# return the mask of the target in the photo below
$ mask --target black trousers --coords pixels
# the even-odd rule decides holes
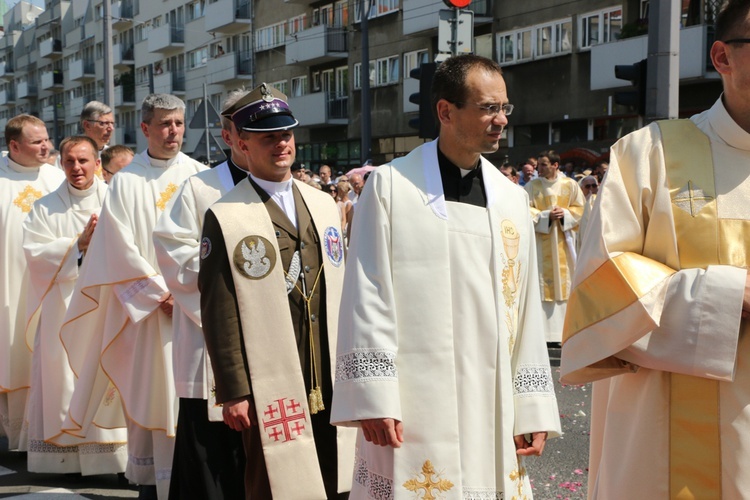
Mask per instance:
[[[170,500],[192,499],[221,500],[231,500],[245,498],[244,484],[245,458],[241,433],[233,430],[222,422],[209,422],[207,400],[180,398],[178,421],[169,496]]]

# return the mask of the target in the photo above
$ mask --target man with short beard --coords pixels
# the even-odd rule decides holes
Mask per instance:
[[[35,201],[57,188],[66,178],[62,171],[45,163],[51,148],[48,133],[43,120],[29,115],[19,115],[10,119],[5,128],[5,138],[9,151],[8,156],[0,159],[0,270],[0,327],[0,428],[7,436],[10,450],[18,448],[30,378],[31,353],[27,347],[24,337],[26,326],[26,291],[29,286],[29,274],[22,248],[23,224]]]
[[[166,499],[168,494],[175,433],[177,406],[172,369],[172,297],[161,274],[155,255],[152,232],[157,220],[182,182],[188,177],[207,168],[180,152],[185,129],[184,102],[175,96],[164,94],[152,94],[143,99],[141,128],[149,146],[113,178],[91,245],[89,258],[85,262],[60,335],[68,349],[101,346],[99,356],[90,356],[84,366],[72,367],[79,374],[86,369],[96,373],[95,366],[100,366],[120,392],[127,418],[129,454],[126,476],[132,482],[143,486],[143,494]],[[91,402],[103,397],[106,386],[97,378],[77,385],[64,429],[72,433],[82,432],[92,422]]]
[[[76,376],[70,367],[68,356],[58,335],[79,273],[79,267],[87,255],[88,248],[107,189],[107,185],[96,177],[95,172],[99,164],[96,142],[85,136],[73,136],[63,140],[60,146],[61,162],[67,181],[56,190],[37,201],[24,224],[23,245],[31,277],[29,312],[34,315],[26,332],[29,346],[33,346],[32,377],[27,409],[28,435],[28,470],[32,472],[55,473],[109,474],[125,472],[127,460],[127,433],[121,417],[122,407],[114,389],[112,399],[105,404],[117,410],[115,420],[107,422],[101,420],[84,435],[70,435],[61,431],[75,385]],[[97,408],[105,413],[104,401],[100,401]],[[74,357],[79,353],[71,352]]]

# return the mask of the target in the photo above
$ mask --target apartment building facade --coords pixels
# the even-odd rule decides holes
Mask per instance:
[[[229,90],[267,82],[287,94],[301,125],[296,134],[299,159],[314,168],[326,162],[342,170],[359,164],[362,123],[362,78],[369,79],[372,161],[377,164],[404,154],[423,141],[407,123],[419,112],[408,96],[418,90],[418,81],[409,77],[410,70],[437,57],[439,10],[447,8],[441,0],[188,0],[115,0],[111,2],[116,129],[115,142],[142,149],[146,143],[139,130],[139,102],[151,91],[172,93],[185,100],[190,124],[205,96],[217,110]],[[529,0],[522,2],[475,0],[469,6],[473,13],[473,52],[498,60],[504,69],[510,100],[516,105],[501,151],[491,157],[498,163],[507,155],[513,163],[544,149],[553,149],[578,162],[594,161],[619,137],[644,123],[632,110],[613,103],[614,92],[628,83],[614,79],[614,65],[636,62],[646,57],[648,0]],[[21,1],[4,15],[4,33],[0,41],[0,126],[17,113],[31,113],[43,117],[56,141],[78,131],[78,115],[87,100],[103,100],[105,53],[102,0],[47,0],[43,10]],[[721,84],[707,57],[718,0],[681,0],[680,113],[684,117],[709,107],[721,92]],[[197,157],[205,156],[205,129],[188,129],[183,150]],[[362,71],[362,17],[365,3],[369,3],[368,21],[369,63],[366,73]],[[214,160],[218,152],[216,147],[210,151]]]

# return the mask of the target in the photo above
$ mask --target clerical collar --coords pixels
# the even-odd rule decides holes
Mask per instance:
[[[716,131],[717,135],[729,145],[734,148],[746,151],[750,148],[750,134],[735,122],[727,110],[723,102],[722,96],[716,102],[707,112],[707,118],[712,128]]]
[[[246,170],[242,169],[235,164],[231,158],[226,161],[229,167],[229,171],[231,175],[234,185],[237,185],[241,181],[245,179],[250,173]]]
[[[11,169],[19,173],[33,173],[38,171],[42,165],[42,164],[37,165],[39,166],[27,167],[23,166],[11,159],[11,157],[7,155],[8,164]]]
[[[144,153],[149,164],[154,167],[167,168],[179,162],[179,152],[174,158],[168,159],[157,159],[150,156],[147,149]]]
[[[263,189],[271,198],[284,212],[295,227],[298,228],[296,208],[292,186],[293,186],[293,179],[291,178],[285,181],[277,182],[262,180],[250,173],[249,177]]]
[[[476,167],[468,171],[460,168],[450,161],[442,152],[438,146],[437,151],[438,161],[445,200],[470,204],[482,207],[487,207],[487,201],[482,174],[481,157]]]
[[[94,180],[89,188],[81,190],[76,188],[68,182],[67,185],[68,191],[70,195],[79,198],[85,198],[93,193],[98,190],[98,183],[95,177]]]

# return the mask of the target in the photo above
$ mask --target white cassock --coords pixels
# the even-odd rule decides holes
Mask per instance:
[[[429,493],[448,499],[532,496],[523,461],[516,456],[513,435],[548,431],[552,438],[560,433],[559,417],[543,333],[533,228],[526,195],[483,159],[481,164],[488,208],[444,201],[435,140],[374,171],[359,199],[348,256],[341,309],[332,418],[334,424],[356,426],[362,419],[393,418],[404,422],[404,442],[400,448],[382,447],[366,442],[360,429],[351,498],[414,498],[416,494],[426,494],[427,482],[438,484]]]
[[[209,416],[212,421],[222,421],[221,408],[215,405],[215,397],[212,393],[213,385],[213,373],[207,356],[200,315],[200,295],[197,285],[200,264],[199,257],[201,237],[205,212],[212,204],[234,187],[230,166],[225,162],[216,167],[192,176],[185,181],[169,210],[158,221],[153,234],[157,257],[162,274],[175,300],[173,314],[173,356],[175,385],[177,397],[208,400]]]
[[[24,418],[24,412],[30,380],[31,352],[27,347],[25,338],[26,324],[26,306],[29,282],[26,260],[22,249],[23,223],[36,200],[56,189],[65,179],[64,173],[52,166],[44,164],[39,167],[23,167],[6,156],[0,159],[0,236],[2,240],[0,248],[0,342],[0,433],[7,435],[10,449],[17,449]]]
[[[536,233],[537,253],[537,260],[539,272],[539,282],[545,316],[545,336],[547,342],[561,342],[566,306],[570,291],[576,260],[576,251],[577,229],[584,210],[585,198],[577,183],[559,172],[553,181],[542,177],[533,179],[524,186],[528,194]],[[555,206],[562,208],[565,214],[562,220],[550,220],[550,211]]]
[[[62,433],[62,426],[75,385],[75,375],[71,369],[59,335],[61,326],[78,276],[78,237],[84,229],[92,214],[98,214],[107,191],[107,185],[95,178],[93,185],[85,190],[78,190],[66,182],[57,189],[35,203],[24,225],[23,246],[30,272],[31,291],[28,312],[35,319],[28,324],[39,324],[35,330],[27,329],[27,343],[33,347],[32,378],[26,417],[28,424],[28,468],[29,472],[64,473],[80,472],[84,475],[124,472],[127,460],[127,437],[119,394],[112,386],[101,402],[99,411],[117,416],[122,422],[120,428],[105,428],[94,425],[86,436],[80,437]]]
[[[732,120],[719,99],[711,109],[691,118],[699,138],[707,142],[705,149],[696,149],[696,138],[680,138],[671,149],[664,146],[663,123],[654,123],[623,138],[611,148],[610,167],[591,216],[568,309],[561,367],[562,381],[573,383],[593,382],[589,499],[675,499],[681,483],[688,484],[694,495],[679,498],[750,499],[750,331],[741,314],[750,254],[748,249],[750,238],[750,135]],[[666,164],[680,149],[693,156],[683,163],[693,168],[687,181],[673,185]],[[711,487],[709,491],[695,494],[694,477]],[[702,218],[715,229],[706,232],[695,228]],[[693,416],[708,417],[699,425],[685,425]],[[690,459],[688,466],[675,469],[675,460]],[[694,238],[696,245],[682,246],[683,238]],[[700,390],[684,392],[685,381]],[[701,265],[685,265],[688,259],[704,261]],[[674,417],[686,418],[681,424]]]
[[[207,168],[181,153],[169,161],[152,159],[145,150],[114,177],[85,261],[61,332],[61,338],[69,354],[71,366],[79,377],[63,429],[74,434],[85,433],[92,422],[97,405],[106,390],[109,378],[119,391],[128,421],[128,463],[125,477],[138,484],[156,484],[160,498],[166,498],[170,476],[177,407],[172,370],[172,321],[160,308],[159,300],[168,290],[158,268],[152,237],[152,228],[181,183],[188,177]]]

